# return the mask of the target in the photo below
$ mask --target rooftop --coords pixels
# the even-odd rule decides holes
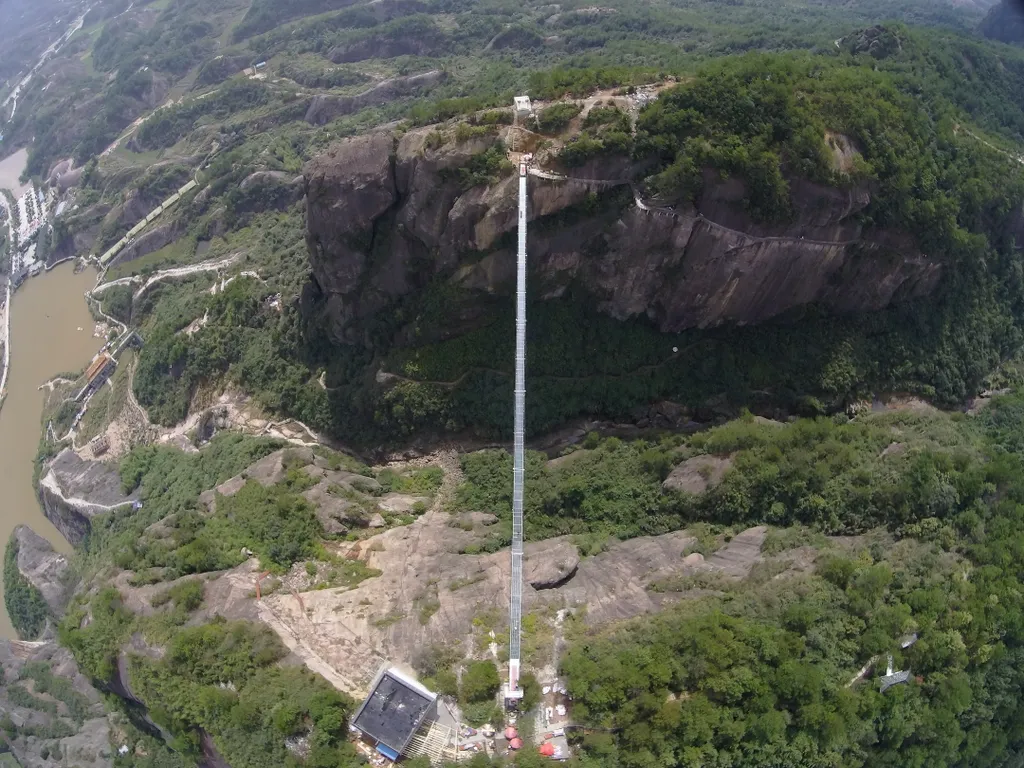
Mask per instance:
[[[351,724],[365,735],[401,754],[420,726],[436,700],[437,696],[415,681],[394,669],[386,669],[379,672],[369,695],[360,707]]]
[[[111,359],[107,354],[100,354],[93,361],[87,369],[85,375],[87,381],[91,382],[95,377],[105,366]]]

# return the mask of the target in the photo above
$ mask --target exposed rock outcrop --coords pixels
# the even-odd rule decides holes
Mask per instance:
[[[188,222],[183,219],[176,219],[145,230],[133,241],[119,252],[114,263],[118,264],[134,260],[160,249],[179,239],[187,231]]]
[[[989,38],[1019,45],[1024,44],[1024,10],[1018,0],[1002,0],[991,7],[979,27],[982,34]]]
[[[65,555],[55,552],[50,543],[27,526],[18,524],[12,534],[18,543],[17,567],[22,576],[34,587],[38,590],[54,615],[60,616],[66,605],[70,590],[70,561]]]
[[[251,479],[267,488],[285,479],[289,466],[301,466],[314,463],[315,457],[311,449],[302,447],[278,450],[255,462],[239,474],[225,481],[216,487],[201,494],[198,500],[212,510],[217,495],[228,497],[234,496]]]
[[[237,74],[246,68],[251,68],[254,63],[250,54],[235,54],[233,55],[220,55],[206,62],[200,67],[196,80],[198,86],[217,84]]]
[[[741,205],[747,194],[742,181],[709,174],[697,203],[669,210],[650,207],[628,189],[634,170],[612,160],[579,169],[570,179],[530,177],[530,220],[561,215],[557,226],[537,226],[530,230],[530,260],[541,297],[558,297],[571,285],[585,287],[602,311],[620,320],[645,315],[666,331],[763,322],[806,304],[823,304],[839,312],[873,312],[900,301],[930,295],[943,273],[940,263],[919,252],[910,238],[887,230],[864,232],[858,214],[871,201],[868,188],[835,189],[793,178],[790,190],[796,217],[784,226],[769,226],[753,221]],[[385,133],[342,141],[306,166],[307,236],[315,285],[314,297],[323,300],[333,338],[342,343],[363,343],[358,321],[374,314],[433,279],[443,277],[482,295],[510,291],[515,258],[505,239],[517,226],[516,178],[465,188],[458,171],[500,138],[498,134],[438,142],[435,126],[409,131],[399,139]],[[473,318],[453,314],[452,323],[472,326]]]
[[[304,181],[302,176],[284,172],[263,170],[255,172],[246,177],[239,186],[245,196],[233,206],[235,211],[252,213],[270,210],[283,210],[301,198],[303,194]]]
[[[0,660],[4,673],[4,681],[0,688],[0,711],[15,724],[15,735],[7,741],[13,754],[23,768],[45,768],[56,765],[80,768],[110,768],[113,763],[110,741],[112,716],[105,714],[101,696],[79,670],[70,653],[56,644],[0,640]],[[64,701],[48,693],[41,693],[31,675],[23,673],[28,663],[45,666],[53,676],[70,681],[74,696],[84,707],[82,712],[72,712]],[[16,698],[10,694],[13,686],[28,690],[32,695],[43,699],[54,708],[53,712],[25,706],[22,697]],[[66,733],[71,735],[46,739],[45,733]]]
[[[138,499],[137,493],[124,494],[121,487],[121,479],[115,465],[98,462],[87,462],[66,448],[45,467],[39,485],[39,498],[45,515],[72,545],[80,545],[89,531],[91,517],[126,504],[130,504]]]
[[[397,494],[380,495],[382,490],[377,480],[353,472],[331,468],[330,462],[305,447],[291,447],[274,452],[252,464],[242,472],[200,495],[198,500],[211,512],[215,511],[217,496],[231,497],[240,491],[250,479],[268,487],[284,480],[290,468],[299,468],[317,483],[302,493],[303,497],[313,506],[325,533],[331,536],[342,536],[354,528],[381,527],[387,523],[377,509],[390,513],[405,513],[422,498]]]
[[[439,51],[447,39],[435,25],[431,24],[413,33],[384,36],[372,35],[368,37],[359,38],[342,44],[332,49],[326,54],[333,63],[351,63],[373,58],[386,59],[407,55],[426,56]]]
[[[301,602],[282,592],[263,598],[259,616],[275,630],[288,647],[309,664],[325,665],[332,681],[354,695],[361,695],[382,662],[414,664],[424,650],[433,646],[472,648],[475,634],[492,622],[495,634],[503,633],[509,596],[509,557],[507,549],[493,554],[462,554],[486,531],[452,526],[448,513],[430,511],[411,524],[394,528],[354,545],[348,556],[362,559],[383,573],[348,590],[312,590],[301,593]],[[741,533],[707,559],[683,559],[695,539],[685,531],[612,543],[605,552],[581,560],[568,536],[526,544],[522,609],[538,617],[553,616],[559,609],[584,610],[587,624],[598,625],[648,614],[686,595],[653,586],[703,572],[727,580],[743,578],[759,559],[764,527]],[[424,620],[422,606],[433,601],[437,608]]]
[[[67,158],[56,163],[50,170],[46,178],[46,183],[52,186],[59,186],[61,190],[65,190],[77,184],[83,173],[84,169],[80,167],[75,167],[73,158]]]
[[[524,578],[535,590],[552,589],[566,583],[576,574],[580,561],[578,550],[570,541],[564,538],[559,538],[539,542],[532,546],[524,564]]]

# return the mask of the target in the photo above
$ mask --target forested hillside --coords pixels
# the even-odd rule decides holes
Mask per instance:
[[[73,695],[41,661],[0,675],[0,731],[27,765],[86,763],[70,742],[92,727],[104,767],[346,768],[366,763],[347,726],[376,669],[386,662],[414,669],[473,725],[502,720],[495,702],[509,648],[506,614],[512,517],[513,288],[519,153],[530,152],[526,431],[541,449],[526,453],[525,709],[559,676],[571,695],[569,742],[576,768],[904,767],[991,768],[1021,764],[1024,639],[1024,372],[1024,60],[1010,6],[930,0],[662,0],[601,3],[492,0],[208,0],[102,1],[0,114],[4,146],[28,148],[27,175],[64,207],[52,220],[51,259],[112,253],[88,299],[99,322],[136,330],[143,341],[83,412],[53,380],[35,475],[48,517],[78,533],[65,602],[53,605],[9,542],[4,565],[8,609],[20,630],[73,654],[63,668],[83,691]],[[530,744],[519,753],[473,756],[471,767],[549,765]],[[530,95],[536,113],[513,119],[512,96]],[[881,691],[888,659],[908,680]],[[16,44],[37,51],[39,34]],[[517,722],[533,738],[532,714]]]
[[[893,548],[865,540],[848,551],[818,547],[815,576],[793,574],[763,581],[750,591],[701,600],[602,637],[579,642],[564,662],[572,693],[590,723],[610,730],[585,737],[584,746],[597,765],[803,765],[984,766],[1013,764],[1023,746],[1013,724],[1019,716],[1019,601],[1021,573],[1016,564],[1021,509],[1020,398],[1001,399],[978,420],[951,419],[942,426],[927,416],[890,421],[889,436],[868,448],[864,427],[804,424],[785,428],[750,425],[710,432],[704,447],[736,457],[732,479],[746,478],[743,491],[722,484],[713,515],[735,500],[743,512],[722,522],[779,521],[809,513],[820,531],[823,515],[853,526],[869,523],[871,506],[885,498],[881,520],[908,536]],[[849,681],[861,659],[894,652],[898,668],[912,670],[912,684],[880,693],[877,685]],[[797,535],[779,540],[782,549],[807,546],[813,539]],[[769,498],[757,501],[767,475],[765,461],[775,470]],[[899,640],[912,632],[921,639],[901,651]],[[915,434],[931,442],[915,447]],[[895,439],[879,456],[878,445]]]
[[[29,89],[5,130],[9,142],[31,145],[30,175],[44,176],[58,159],[72,154],[80,165],[103,150],[139,117],[162,105],[170,105],[189,92],[201,93],[263,60],[293,96],[308,98],[320,88],[336,89],[442,67],[452,78],[436,95],[500,98],[524,86],[528,74],[559,64],[653,68],[675,72],[703,58],[752,49],[824,48],[855,27],[893,18],[965,30],[977,23],[977,11],[930,0],[902,0],[898,3],[862,2],[849,7],[827,6],[804,0],[779,0],[768,14],[728,2],[643,4],[618,0],[594,13],[582,6],[490,2],[483,7],[439,2],[370,4],[357,2],[247,3],[225,0],[199,4],[191,0],[131,4],[110,0],[89,11],[85,25],[56,59],[39,72],[49,87]]]

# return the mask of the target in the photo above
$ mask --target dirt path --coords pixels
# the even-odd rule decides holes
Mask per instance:
[[[954,125],[954,134],[957,134],[960,130],[991,149],[1020,164],[1024,164],[1024,156],[1015,155],[994,145],[990,142],[974,133],[971,130],[959,125]]]
[[[56,479],[52,470],[49,470],[40,480],[40,485],[46,488],[61,499],[65,503],[71,507],[78,510],[87,509],[93,512],[108,512],[125,506],[126,502],[122,502],[114,505],[106,505],[100,504],[76,497],[65,496]]]
[[[221,259],[208,261],[181,267],[174,267],[158,271],[147,278],[143,284],[133,295],[133,300],[140,298],[152,285],[167,279],[176,278],[207,271],[219,271],[228,267],[237,262],[241,255],[240,252]],[[89,297],[94,297],[112,287],[123,285],[132,285],[143,281],[143,277],[136,275],[97,284],[89,293]],[[98,279],[102,280],[103,275]]]
[[[37,389],[40,391],[52,392],[55,387],[62,384],[71,384],[75,383],[70,379],[64,378],[58,376],[41,384]]]

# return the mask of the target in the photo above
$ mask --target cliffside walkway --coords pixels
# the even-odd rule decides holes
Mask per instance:
[[[532,177],[550,181],[579,183],[586,185],[599,185],[608,188],[631,184],[636,208],[648,214],[671,216],[679,219],[683,214],[667,206],[653,206],[644,201],[632,183],[627,180],[599,179],[586,179],[532,167],[528,171]],[[859,239],[854,239],[839,241],[821,240],[787,236],[758,236],[728,227],[713,221],[698,212],[697,220],[718,231],[745,238],[753,244],[764,243],[787,243],[826,246],[846,246],[856,243]]]

